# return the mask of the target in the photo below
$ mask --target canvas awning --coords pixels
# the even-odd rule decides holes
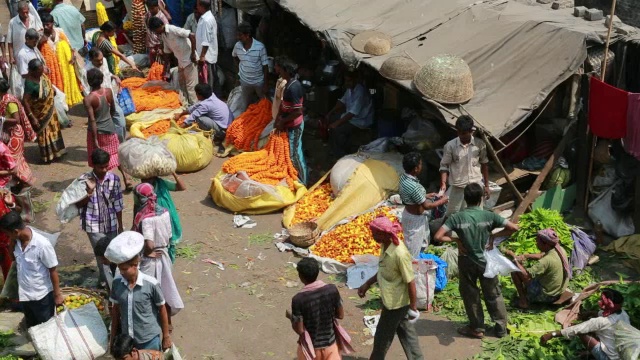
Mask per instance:
[[[430,57],[442,54],[454,54],[462,57],[470,67],[473,75],[475,95],[464,107],[480,124],[494,136],[499,137],[510,131],[530,115],[558,85],[575,73],[587,58],[587,44],[603,44],[607,29],[602,21],[591,22],[572,16],[573,9],[552,10],[546,7],[531,6],[508,0],[492,0],[473,2],[466,0],[348,0],[334,1],[312,0],[278,0],[281,6],[297,16],[306,26],[322,34],[347,65],[356,65],[363,62],[378,70],[387,57],[407,55],[423,65]],[[379,30],[391,36],[394,45],[388,54],[376,57],[356,52],[350,45],[351,37],[364,30]],[[465,112],[457,106],[449,106],[440,112],[449,123],[453,123],[457,115]],[[410,91],[417,92],[408,80],[397,83]],[[619,40],[623,35],[613,33],[612,41]],[[634,28],[628,28],[627,32],[635,32]]]

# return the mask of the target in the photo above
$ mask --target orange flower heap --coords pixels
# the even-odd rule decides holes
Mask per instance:
[[[144,134],[145,138],[149,138],[151,136],[158,136],[163,135],[169,130],[170,126],[170,120],[160,120],[140,131]]]
[[[292,225],[303,222],[310,221],[321,216],[329,207],[334,200],[331,188],[331,184],[328,182],[323,184],[312,191],[304,195],[304,197],[295,205],[295,213],[292,221]]]
[[[154,62],[151,67],[147,77],[148,80],[163,80],[163,75],[164,69],[163,65],[157,62]]]
[[[367,254],[376,255],[380,255],[380,245],[374,241],[369,225],[375,218],[382,215],[388,217],[391,221],[398,222],[398,218],[392,214],[390,207],[380,207],[371,212],[360,215],[348,223],[336,226],[335,228],[320,238],[310,249],[315,255],[322,257],[331,258],[343,263],[353,263],[351,256],[356,255],[363,255]],[[405,240],[401,231],[398,236],[401,240]]]
[[[250,105],[245,112],[233,121],[227,130],[225,141],[227,145],[233,145],[236,149],[244,151],[257,150],[260,136],[265,127],[272,119],[272,106],[270,101],[266,99],[262,99],[258,103]]]
[[[151,86],[148,87],[131,90],[131,95],[135,104],[137,112],[158,109],[176,109],[181,107],[180,99],[178,93],[170,90],[166,90],[159,86]]]
[[[251,179],[264,184],[271,185],[279,185],[284,179],[289,187],[293,192],[294,188],[293,184],[298,178],[298,174],[291,161],[289,153],[289,144],[287,134],[284,132],[271,134],[264,149],[258,151],[242,153],[226,161],[222,166],[222,170],[228,174],[234,174],[244,170]]]

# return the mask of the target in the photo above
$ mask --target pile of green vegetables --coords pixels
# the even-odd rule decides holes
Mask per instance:
[[[540,252],[536,245],[536,235],[538,231],[549,228],[554,229],[560,240],[561,245],[569,255],[573,248],[573,242],[569,225],[565,223],[563,217],[558,211],[541,208],[537,208],[531,212],[520,216],[518,224],[519,230],[511,235],[510,239],[503,243],[502,248],[513,251],[516,255],[529,254],[535,254]]]

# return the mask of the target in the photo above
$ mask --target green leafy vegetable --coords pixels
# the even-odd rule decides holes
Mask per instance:
[[[563,217],[558,211],[538,208],[531,212],[523,215],[519,219],[519,230],[512,235],[510,240],[505,242],[504,248],[512,251],[518,255],[535,253],[539,253],[536,243],[536,235],[538,231],[549,228],[554,229],[560,239],[560,243],[569,256],[573,248],[573,242],[569,225],[565,223]]]

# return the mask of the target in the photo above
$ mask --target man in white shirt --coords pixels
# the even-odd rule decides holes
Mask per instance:
[[[210,0],[198,0],[197,5],[197,12],[201,14],[197,24],[197,28],[195,36],[196,44],[196,52],[198,59],[200,82],[209,84],[216,95],[220,96],[219,82],[217,78],[218,43],[217,36],[217,24],[214,16],[211,11],[211,4]]]
[[[541,336],[540,342],[543,346],[550,340],[555,337],[561,337],[570,338],[578,335],[582,343],[586,347],[596,360],[618,360],[622,358],[616,346],[616,324],[620,321],[629,324],[630,320],[629,315],[622,308],[624,300],[623,295],[618,291],[606,287],[602,292],[598,304],[601,310],[598,312],[598,316],[576,325],[568,327],[559,331],[549,332]],[[594,333],[595,337],[589,335]]]
[[[238,40],[233,49],[232,54],[239,69],[239,76],[244,102],[247,106],[259,100],[267,95],[269,89],[268,80],[268,62],[266,48],[262,43],[252,37],[252,27],[248,24],[240,24],[238,27]]]
[[[43,29],[42,23],[34,15],[30,13],[30,3],[26,1],[20,1],[18,4],[18,15],[10,20],[7,35],[6,41],[8,48],[8,53],[9,63],[14,64],[18,53],[25,43],[25,35],[28,29],[32,28],[38,31],[42,31]]]
[[[163,54],[165,67],[164,74],[165,78],[168,78],[170,73],[170,54],[173,53],[178,61],[178,78],[182,93],[187,98],[189,105],[193,105],[197,100],[195,92],[195,87],[197,83],[197,70],[195,65],[196,61],[195,53],[192,49],[196,48],[195,41],[195,35],[188,30],[170,24],[166,24],[160,19],[156,17],[151,17],[148,23],[149,29],[160,37],[163,47]]]
[[[34,29],[28,29],[25,34],[25,43],[16,55],[16,62],[17,68],[20,74],[23,78],[27,76],[28,70],[28,64],[31,60],[36,59],[41,60],[44,64],[44,59],[38,48],[36,47],[38,42],[40,38],[40,34]]]
[[[197,26],[200,16],[200,15],[197,10],[197,6],[195,6],[193,11],[186,19],[183,28],[189,30],[190,32],[195,34],[197,31]]]
[[[54,316],[55,306],[63,304],[63,297],[60,289],[57,269],[58,261],[52,244],[43,236],[30,227],[26,227],[20,215],[17,211],[11,211],[0,218],[0,230],[9,237],[11,241],[15,243],[14,253],[17,270],[19,300],[22,306],[27,326],[30,327],[44,323]]]

